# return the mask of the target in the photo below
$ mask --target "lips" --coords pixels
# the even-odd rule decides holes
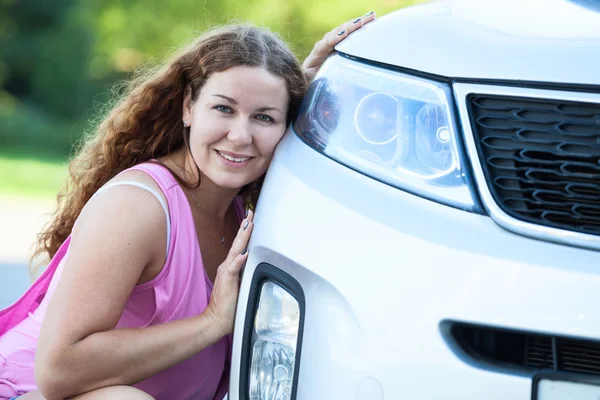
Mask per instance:
[[[229,152],[221,151],[217,150],[217,153],[223,158],[231,162],[240,163],[246,162],[247,161],[252,158],[251,156],[243,155]]]

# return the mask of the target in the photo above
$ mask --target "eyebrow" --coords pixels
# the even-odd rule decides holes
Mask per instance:
[[[230,97],[224,95],[218,94],[213,94],[213,96],[219,97],[224,99],[231,103],[232,104],[236,105],[238,104],[236,100]]]
[[[256,110],[259,112],[271,111],[275,111],[280,113],[282,114],[286,114],[279,109],[275,107],[262,107]]]
[[[262,107],[257,109],[258,112],[273,111],[275,111],[285,115],[285,113],[279,109],[275,107]],[[224,95],[218,94],[213,94],[213,96],[219,97],[224,99],[228,101],[230,103],[237,106],[238,102],[236,100],[230,97]]]

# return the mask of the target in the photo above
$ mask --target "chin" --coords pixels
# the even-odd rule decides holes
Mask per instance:
[[[218,174],[221,175],[214,178],[216,179],[212,179],[209,177],[217,186],[227,189],[240,189],[247,185],[247,184],[251,183],[257,179],[251,176],[230,176],[234,174]]]

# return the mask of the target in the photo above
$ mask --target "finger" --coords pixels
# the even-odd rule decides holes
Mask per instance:
[[[248,214],[241,223],[237,234],[234,240],[231,248],[228,254],[228,260],[231,260],[239,254],[246,248],[249,241],[250,236],[253,229],[253,216],[254,216],[252,211],[248,211]]]
[[[239,230],[237,235],[233,243],[229,253],[229,258],[231,259],[239,254],[247,247],[249,240],[253,227],[253,222],[247,219],[245,219],[242,223]]]
[[[335,28],[326,35],[330,37],[329,45],[334,45],[340,41],[340,38],[347,37],[347,35],[353,31],[357,28],[362,26],[362,18],[356,18],[345,23]]]
[[[376,15],[373,11],[363,16],[357,18],[343,25],[343,29],[346,31],[346,36],[361,28],[366,24],[373,21],[376,17]]]
[[[362,19],[363,17],[363,25],[368,23],[371,22],[376,19],[376,13],[372,11],[363,16]]]
[[[232,262],[228,264],[227,271],[229,273],[233,275],[238,276],[244,265],[247,259],[248,255],[248,251],[244,249],[243,254],[239,254],[234,258]]]
[[[311,68],[320,66],[331,52],[333,51],[335,46],[353,32],[360,28],[365,24],[371,22],[376,18],[376,14],[373,11],[364,16],[353,19],[341,25],[324,35],[323,39],[317,42],[309,55],[303,63],[303,67],[306,72],[306,76],[310,78],[311,72],[310,73]]]
[[[331,34],[329,44],[332,48],[344,39],[349,35],[362,27],[366,24],[373,21],[376,17],[375,12],[370,12],[363,16],[358,17],[343,24],[331,31],[329,34]]]

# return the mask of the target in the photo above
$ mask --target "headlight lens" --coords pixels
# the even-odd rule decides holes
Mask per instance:
[[[300,309],[298,301],[282,287],[272,281],[266,281],[262,285],[257,313],[256,313],[251,345],[252,349],[252,354],[249,391],[251,400],[289,400],[291,397],[296,359],[296,350],[300,319]]]
[[[468,184],[467,173],[462,164],[452,113],[450,91],[447,85],[359,63],[338,55],[329,58],[310,87],[294,126],[295,133],[308,144],[337,161],[379,180],[422,196],[467,210],[476,210],[476,206]]]

